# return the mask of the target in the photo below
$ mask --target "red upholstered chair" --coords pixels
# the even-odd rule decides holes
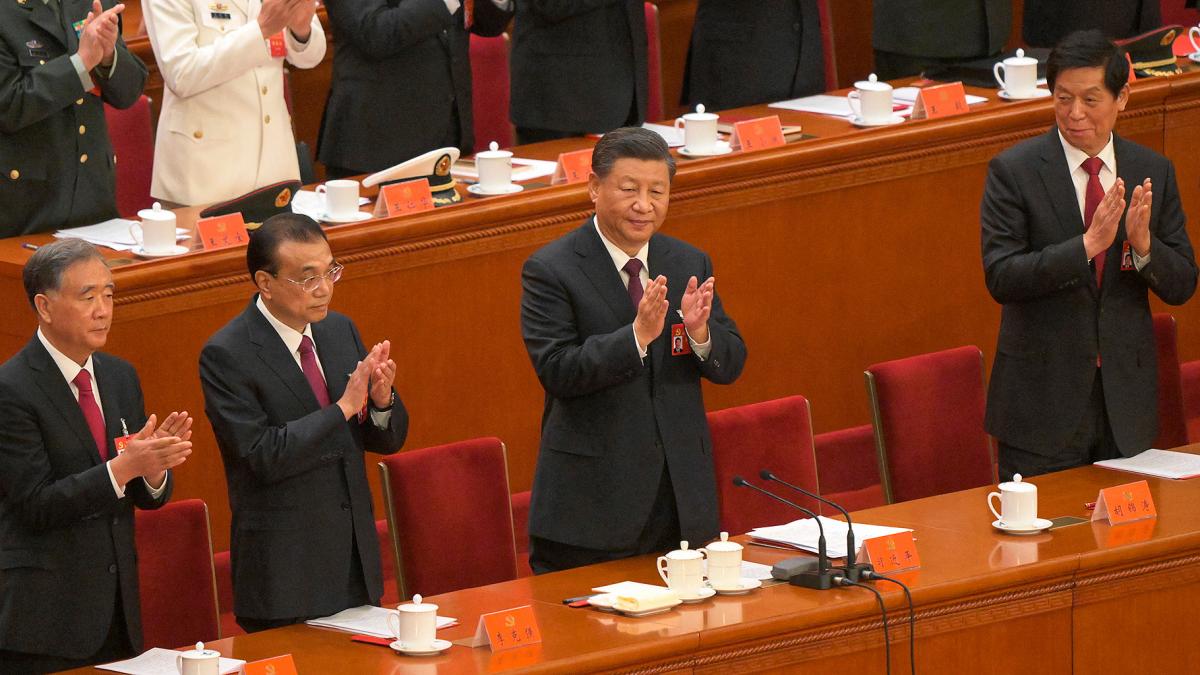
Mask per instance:
[[[116,157],[116,189],[118,213],[124,217],[135,217],[138,210],[150,207],[153,202],[150,193],[154,154],[154,141],[149,98],[144,95],[132,107],[122,110],[105,104],[105,116],[111,143]]]
[[[400,595],[395,573],[395,558],[387,518],[376,520],[376,526],[379,548],[383,581],[383,594],[380,601],[381,606],[389,607],[400,603]]]
[[[172,648],[220,638],[217,597],[208,511],[203,500],[191,499],[171,503],[155,511],[136,510],[136,541],[144,647]]]
[[[1187,27],[1193,26],[1200,22],[1200,10],[1186,7],[1184,0],[1160,0],[1160,8],[1162,24],[1167,25],[1178,24]]]
[[[718,493],[720,528],[732,534],[741,534],[754,528],[785,523],[804,517],[801,513],[762,494],[732,484],[733,477],[738,475],[820,514],[820,503],[776,483],[760,480],[759,471],[766,468],[785,481],[819,494],[809,402],[799,395],[711,412],[707,415],[712,441]],[[692,542],[697,547],[705,542]]]
[[[514,528],[514,535],[517,558],[518,577],[532,576],[532,570],[529,563],[529,550],[528,519],[529,515],[531,491],[523,491],[512,495],[511,500]]]
[[[825,73],[826,90],[838,89],[836,63],[836,52],[829,0],[818,0],[819,19],[821,24],[821,31],[823,46],[823,57]]]
[[[233,610],[234,602],[230,556],[230,552],[226,550],[214,554],[213,559],[217,585],[219,618],[222,638],[245,634],[244,630],[238,625]]]
[[[1156,344],[1158,375],[1158,411],[1159,431],[1153,447],[1160,448],[1173,448],[1187,443],[1188,435],[1185,418],[1180,366],[1177,348],[1177,334],[1176,323],[1173,315],[1165,313],[1153,314],[1153,324]]]
[[[504,444],[497,438],[482,438],[385,456],[379,465],[396,562],[400,598],[407,599],[417,592],[426,596],[514,579],[517,575],[513,525]]]
[[[985,396],[982,353],[976,346],[966,346],[872,365],[864,373],[873,414],[879,472],[885,497],[890,504],[989,484],[995,481],[994,455],[991,439],[984,430]]]
[[[483,37],[472,34],[470,38],[470,60],[472,71],[473,126],[476,152],[487,149],[490,142],[495,140],[501,148],[513,146],[515,132],[509,119],[510,76],[509,71],[509,37],[506,33],[496,37]]]
[[[819,434],[814,437],[814,445],[818,474],[823,496],[852,511],[880,506],[886,504],[878,472],[873,428],[870,424]]]
[[[664,115],[662,80],[661,53],[661,44],[658,17],[659,12],[656,4],[649,2],[644,2],[644,12],[647,41],[647,75],[648,93],[646,117],[647,121],[657,121],[663,119]]]
[[[1183,363],[1180,368],[1184,409],[1188,438],[1190,443],[1200,443],[1200,360]]]

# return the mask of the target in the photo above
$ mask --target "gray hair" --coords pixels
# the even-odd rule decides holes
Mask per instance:
[[[77,263],[92,259],[96,259],[107,264],[102,254],[91,244],[80,239],[61,239],[40,247],[27,262],[23,269],[23,283],[30,304],[35,307],[34,299],[38,294],[60,290],[63,274],[68,268]]]
[[[639,127],[622,127],[606,133],[596,144],[593,151],[591,163],[592,171],[601,179],[605,178],[611,171],[617,160],[627,158],[665,162],[672,180],[676,172],[676,163],[670,152],[666,142],[658,133]]]

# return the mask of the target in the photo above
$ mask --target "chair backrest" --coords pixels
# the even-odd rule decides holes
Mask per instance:
[[[1188,439],[1189,443],[1200,443],[1200,359],[1182,364],[1180,368],[1181,379],[1183,390],[1183,397]]]
[[[116,160],[116,197],[118,213],[124,217],[135,217],[138,210],[148,208],[154,203],[150,194],[154,155],[154,135],[149,98],[143,94],[130,108],[123,110],[104,104],[106,123]]]
[[[514,579],[517,574],[513,527],[504,444],[498,438],[480,438],[440,446],[409,451],[387,456],[379,463],[395,559],[396,577],[401,600],[408,599],[415,593],[431,595]]]
[[[387,607],[398,604],[400,600],[399,589],[395,573],[395,557],[388,522],[385,518],[376,521],[377,538],[378,538],[384,589],[380,601],[380,606]]]
[[[802,513],[748,488],[733,486],[732,479],[739,475],[755,485],[759,485],[817,513],[821,512],[818,502],[777,483],[761,480],[759,471],[767,468],[780,478],[819,495],[809,402],[799,395],[711,412],[707,416],[711,436],[718,491],[720,528],[732,535],[744,533],[754,528],[785,523],[805,517]]]
[[[1177,24],[1187,27],[1196,25],[1200,20],[1200,10],[1194,7],[1188,7],[1183,0],[1160,0],[1160,7],[1162,26]]]
[[[221,638],[208,509],[200,499],[189,499],[170,503],[157,510],[136,510],[136,538],[144,648],[158,647],[173,648]]]
[[[829,6],[830,0],[818,0],[818,7],[823,49],[823,59],[825,71],[825,87],[828,92],[839,88],[837,79],[835,39],[832,23],[832,13]]]
[[[646,116],[647,121],[655,121],[663,119],[664,115],[661,56],[661,43],[658,18],[659,12],[657,5],[651,2],[644,2],[644,9],[645,26],[647,39],[647,78],[648,92]]]
[[[1171,448],[1186,444],[1188,436],[1185,418],[1180,366],[1177,348],[1177,330],[1174,316],[1165,312],[1152,315],[1156,346],[1158,377],[1158,415],[1159,431],[1153,447],[1160,448]]]
[[[819,480],[822,490],[822,496],[841,505],[851,511],[880,506],[886,504],[878,472],[873,428],[870,424],[814,435],[814,446]]]
[[[530,507],[531,491],[527,490],[510,495],[514,526],[514,535],[517,558],[518,576],[532,576],[532,570],[529,563],[529,554],[530,548],[528,530],[528,519]]]
[[[991,439],[984,429],[985,397],[982,352],[975,345],[956,348],[872,365],[864,372],[873,415],[879,473],[885,496],[889,503],[903,501],[991,484],[995,481],[994,455]]]
[[[472,71],[472,101],[473,127],[476,152],[486,149],[491,141],[496,141],[501,148],[513,146],[514,132],[509,117],[510,76],[509,71],[509,37],[506,33],[495,37],[484,37],[474,34],[470,35],[470,60]]]

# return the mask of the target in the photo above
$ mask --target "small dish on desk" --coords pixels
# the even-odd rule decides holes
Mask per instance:
[[[602,593],[589,598],[589,603],[593,606],[603,611],[614,612],[629,617],[637,618],[654,615],[666,612],[678,605],[683,601],[677,599],[667,605],[638,611],[620,610],[615,606],[616,598],[615,594],[609,593]]]
[[[411,647],[399,640],[393,641],[389,646],[394,650],[400,653],[410,656],[429,656],[439,654],[449,649],[453,645],[449,641],[435,638],[431,644],[427,646],[418,647]]]
[[[722,587],[714,589],[716,593],[723,595],[740,595],[748,593],[752,590],[762,587],[762,581],[758,579],[743,577],[737,585],[732,587]]]
[[[732,147],[728,141],[717,140],[711,151],[702,152],[690,150],[685,146],[680,147],[677,149],[680,155],[691,158],[697,158],[714,156],[718,156],[731,153],[733,151]]]
[[[165,252],[152,252],[146,251],[141,245],[136,245],[130,250],[134,255],[145,258],[153,258],[172,257],[188,253],[190,249],[184,246],[176,245],[169,251]]]
[[[873,121],[869,122],[858,116],[854,116],[850,121],[852,125],[862,128],[869,128],[899,124],[905,122],[905,117],[894,114],[885,121]]]
[[[999,520],[993,521],[992,526],[996,529],[1006,533],[1020,536],[1037,534],[1050,528],[1053,524],[1049,519],[1036,518],[1031,525],[1023,526],[1014,526],[1008,525]]]
[[[686,604],[691,604],[698,603],[711,598],[716,595],[717,591],[709,587],[702,587],[698,589],[696,596],[687,596],[689,597],[680,596],[681,601]]]
[[[1187,58],[1193,62],[1200,63],[1200,52],[1194,52],[1196,53],[1189,54]]]
[[[1032,93],[1028,95],[1018,96],[1010,93],[1006,90],[1002,89],[998,92],[998,96],[1002,99],[1011,101],[1032,100],[1049,97],[1052,93],[1049,89],[1035,88]]]
[[[355,211],[352,215],[348,214],[344,215],[338,215],[323,213],[319,219],[319,221],[337,224],[353,223],[368,220],[373,217],[373,212]]]
[[[492,188],[485,188],[477,183],[467,186],[468,193],[478,196],[495,196],[513,194],[520,192],[524,189],[524,185],[515,183],[511,183],[508,185],[498,189]]]

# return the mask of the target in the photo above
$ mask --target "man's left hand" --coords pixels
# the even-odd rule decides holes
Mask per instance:
[[[710,276],[703,284],[699,284],[697,277],[692,276],[683,295],[680,306],[683,313],[683,321],[689,337],[697,343],[704,343],[708,341],[709,335],[708,321],[711,314],[715,280]]]
[[[301,42],[306,42],[311,34],[311,23],[315,13],[317,3],[313,0],[295,0],[289,4],[288,13],[288,30]]]
[[[370,384],[370,397],[375,407],[381,409],[388,408],[392,401],[392,390],[396,372],[396,363],[390,359],[390,341],[386,340],[377,344],[372,349],[372,355],[376,357],[377,366],[372,374]]]
[[[1152,183],[1150,178],[1146,178],[1141,185],[1136,186],[1131,197],[1125,220],[1126,235],[1127,239],[1134,250],[1141,258],[1150,254],[1151,240],[1149,227],[1152,199]]]

